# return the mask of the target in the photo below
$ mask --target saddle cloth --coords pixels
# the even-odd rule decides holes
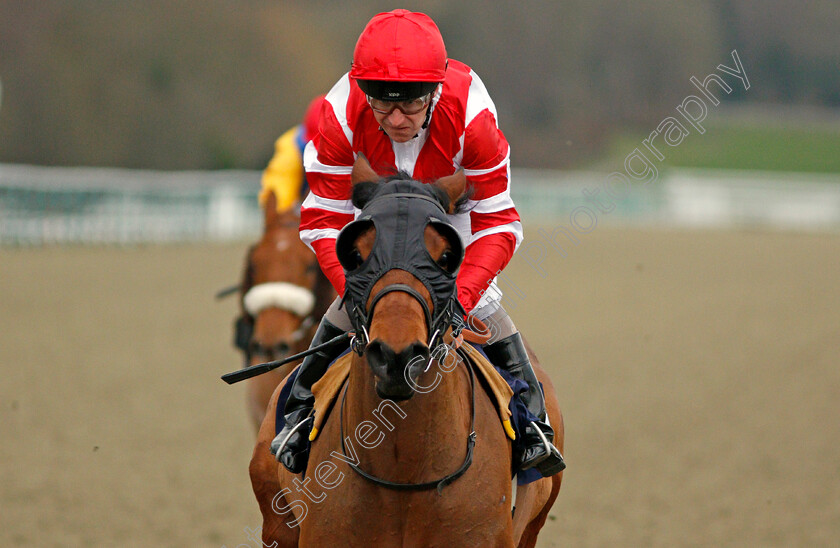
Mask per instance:
[[[470,360],[477,375],[482,375],[490,389],[501,421],[507,436],[513,441],[516,437],[511,422],[510,400],[513,395],[513,391],[509,384],[499,373],[484,355],[468,343],[464,342],[461,348]],[[312,390],[315,400],[314,412],[315,420],[310,436],[311,441],[316,439],[323,423],[349,374],[353,353],[347,353],[337,359],[329,368],[322,378],[313,385]]]

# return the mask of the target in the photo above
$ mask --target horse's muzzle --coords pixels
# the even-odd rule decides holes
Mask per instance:
[[[368,344],[365,350],[365,355],[369,365],[376,378],[375,390],[380,398],[401,401],[411,398],[415,391],[413,383],[425,369],[430,359],[430,352],[428,347],[420,342],[415,342],[405,347],[401,352],[397,353],[386,343],[377,339]]]

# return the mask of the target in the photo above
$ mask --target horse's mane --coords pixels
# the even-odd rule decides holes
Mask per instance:
[[[407,172],[400,171],[395,174],[388,176],[376,182],[360,182],[353,185],[352,202],[356,208],[361,209],[377,194],[382,184],[397,181],[417,182],[418,184],[422,184],[412,178]],[[450,206],[450,199],[444,190],[432,184],[424,185],[434,196],[440,204],[444,211],[448,211]],[[460,213],[466,211],[466,205],[469,199],[473,195],[474,191],[471,187],[456,200],[453,209],[455,213]]]

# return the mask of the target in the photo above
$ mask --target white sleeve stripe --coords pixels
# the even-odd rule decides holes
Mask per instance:
[[[480,200],[467,200],[467,210],[473,213],[493,213],[510,209],[516,207],[510,196],[510,191],[508,187],[504,192],[488,198]]]
[[[324,164],[318,161],[318,153],[312,140],[306,146],[304,152],[304,167],[306,172],[315,173],[320,173],[336,175],[350,175],[352,171],[352,166],[334,166]]]
[[[500,233],[510,233],[514,235],[516,242],[514,251],[517,250],[523,239],[523,233],[521,224],[518,220],[514,222],[482,230],[472,235],[470,242],[471,243],[482,237],[493,234]]]
[[[453,166],[456,166],[456,168],[461,167],[463,158],[463,153],[465,137],[465,133],[462,133],[459,138],[459,148],[456,154],[453,159]]]
[[[355,209],[350,200],[338,200],[325,198],[315,195],[313,192],[309,192],[302,205],[303,208],[314,208],[345,214],[353,214]]]
[[[352,166],[331,166],[319,163],[308,165],[306,171],[312,173],[320,173],[336,175],[350,175],[352,172]]]
[[[338,237],[339,231],[335,229],[309,229],[309,230],[300,230],[300,237],[304,244],[306,244],[313,252],[315,251],[312,245],[313,242],[321,239],[336,238]]]
[[[334,113],[349,143],[353,143],[353,132],[350,130],[346,115],[346,109],[351,87],[349,73],[345,73],[326,95],[326,100],[332,107]]]
[[[468,95],[465,125],[466,128],[477,115],[482,111],[486,109],[491,112],[498,123],[498,118],[495,106],[487,91],[485,86],[482,81],[475,72],[471,70],[470,72],[471,80]]]
[[[486,169],[481,170],[477,170],[465,169],[465,176],[471,177],[483,175],[488,174],[503,168],[507,168],[509,166],[510,156],[510,149],[509,147],[507,153],[505,157],[500,163],[493,167]]]

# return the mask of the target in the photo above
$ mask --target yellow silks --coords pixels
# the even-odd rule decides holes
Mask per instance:
[[[259,197],[260,206],[264,206],[270,192],[275,193],[278,212],[283,212],[291,208],[299,199],[304,177],[304,172],[302,164],[302,157],[296,141],[297,134],[300,126],[295,126],[279,137],[275,143],[275,153],[264,172],[261,181],[262,187]]]

